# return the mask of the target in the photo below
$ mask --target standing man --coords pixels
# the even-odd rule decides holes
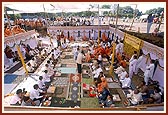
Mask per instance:
[[[151,60],[150,63],[150,65],[148,65],[147,64],[146,69],[144,73],[144,80],[146,83],[147,86],[148,84],[148,82],[150,78],[152,79],[154,71],[155,65],[154,64],[154,60]]]
[[[149,16],[147,18],[147,33],[151,32],[150,31],[150,27],[151,28],[153,22],[154,16],[151,15],[153,14],[149,14]]]
[[[137,55],[134,55],[133,59],[129,60],[129,77],[132,78],[133,74],[134,72],[135,74],[135,68],[137,64]]]
[[[82,72],[82,64],[83,54],[83,50],[82,50],[78,53],[76,61],[77,65],[78,73],[81,74]]]

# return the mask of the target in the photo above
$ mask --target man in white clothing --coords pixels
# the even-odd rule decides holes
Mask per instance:
[[[121,66],[120,66],[116,69],[114,69],[114,72],[117,74],[121,74],[124,68]]]
[[[146,83],[147,86],[148,84],[148,82],[150,78],[152,79],[154,71],[155,65],[154,64],[154,60],[151,60],[150,63],[150,65],[148,65],[147,64],[146,69],[144,73],[144,80]]]
[[[127,77],[128,75],[125,69],[123,68],[121,73],[119,75],[118,73],[119,80],[121,80],[125,79],[126,75]]]
[[[129,76],[125,76],[125,79],[121,80],[120,81],[123,89],[124,88],[130,88],[131,86],[131,78],[130,80]]]
[[[31,64],[33,68],[37,68],[38,65],[37,64],[34,57],[33,59],[32,57],[32,60],[30,60],[30,64]]]
[[[137,53],[137,51],[134,51],[134,53],[131,57],[129,61],[133,60],[135,55],[138,56]]]
[[[83,51],[81,50],[77,56],[77,59],[76,60],[78,73],[81,74],[82,72],[82,63],[83,55]]]
[[[119,45],[120,47],[120,54],[124,53],[123,52],[124,46],[123,41],[120,41]]]
[[[48,85],[49,87],[51,80],[51,79],[49,75],[48,74],[48,70],[45,70],[44,73],[43,77],[43,81],[47,87]]]
[[[133,90],[135,91],[130,91],[130,95],[129,93],[130,97],[128,97],[129,101],[130,99],[131,105],[138,105],[140,101],[143,101],[142,97],[142,93],[140,93],[138,89]]]
[[[137,63],[137,57],[138,56],[134,55],[133,60],[132,58],[129,62],[129,77],[132,78],[133,74],[135,71],[135,67]]]
[[[135,74],[137,74],[139,69],[142,64],[143,60],[142,62],[143,58],[143,54],[140,54],[139,59],[138,57],[137,63],[135,67]]]
[[[116,52],[116,56],[119,52],[120,54],[120,45],[118,41],[116,41],[116,48],[115,46]]]
[[[22,96],[22,89],[19,89],[15,92],[17,93],[13,96],[12,97],[10,101],[10,105],[20,105],[21,104]]]
[[[36,83],[33,87],[34,89],[30,91],[30,97],[33,101],[40,100],[41,103],[42,101],[45,96],[43,94],[47,93],[39,89],[38,83],[37,85]]]
[[[29,73],[33,73],[35,71],[33,67],[30,62],[27,64],[27,70]]]
[[[43,77],[41,76],[39,76],[39,80],[38,83],[39,89],[44,90],[42,91],[46,91],[47,90],[47,86],[45,84],[43,80]]]
[[[96,68],[92,73],[94,75],[93,78],[94,76],[94,81],[96,81],[98,79],[100,72],[103,72],[102,68],[101,68],[97,63]]]
[[[101,54],[99,54],[98,57],[97,61],[100,66],[102,67],[103,65],[103,61],[102,63],[103,59]]]

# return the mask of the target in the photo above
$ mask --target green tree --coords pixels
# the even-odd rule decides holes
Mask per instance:
[[[158,7],[159,8],[154,8],[146,11],[145,14],[152,14],[150,13],[155,14],[160,14],[163,10],[164,12],[164,8]]]
[[[111,5],[102,5],[102,7],[100,8],[105,9],[110,9],[111,7]]]

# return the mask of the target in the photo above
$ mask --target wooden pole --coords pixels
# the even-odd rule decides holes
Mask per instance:
[[[117,6],[117,11],[116,18],[115,31],[115,36],[113,37],[116,37],[116,33],[118,26],[117,28],[118,18],[119,7],[119,3]]]
[[[135,11],[133,17],[132,23],[131,23],[129,31],[130,30],[132,29],[132,25],[133,25],[135,19],[136,13],[137,4],[135,4],[136,6],[135,7]]]
[[[98,6],[98,46],[100,43],[100,35],[99,37],[100,33],[100,30],[99,25],[100,27],[99,20],[99,3]]]

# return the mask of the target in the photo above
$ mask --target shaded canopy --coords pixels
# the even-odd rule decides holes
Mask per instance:
[[[72,3],[74,2],[68,3],[68,2],[63,3],[59,2],[61,3],[44,3],[46,4],[40,3],[25,3],[27,4],[23,3],[10,3],[4,4],[4,6],[9,7],[9,8],[18,10],[21,13],[34,13],[43,12],[54,13],[63,12],[61,11],[66,12],[76,12],[87,11],[89,7],[90,6],[87,4],[85,4],[85,8],[84,6],[83,8],[84,4],[78,3]],[[88,7],[86,6],[88,5]]]

